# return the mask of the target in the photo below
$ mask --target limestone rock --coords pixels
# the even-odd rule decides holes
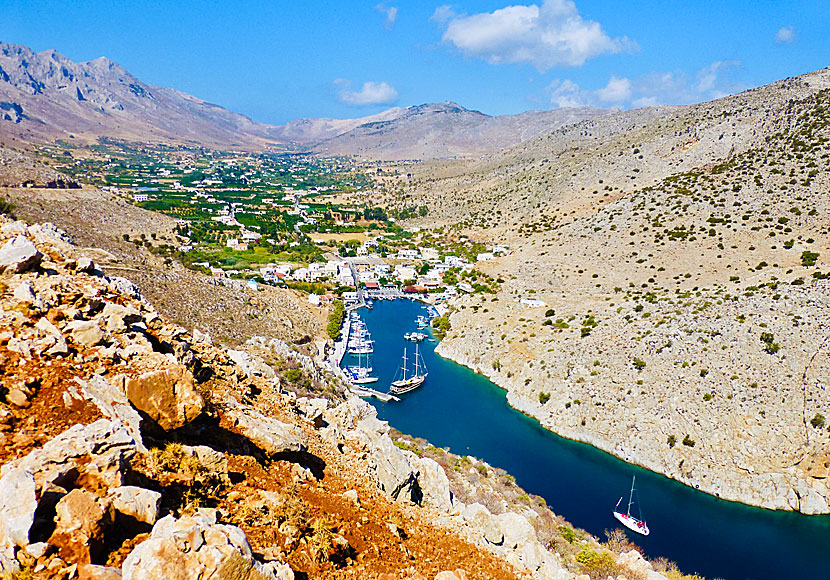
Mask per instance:
[[[136,408],[145,413],[164,430],[176,429],[185,425],[200,415],[205,404],[201,396],[195,388],[193,376],[184,366],[177,365],[169,368],[145,373],[135,378],[128,378],[125,386],[128,399]]]
[[[417,478],[422,494],[422,504],[443,511],[449,511],[452,507],[452,495],[449,484],[449,480],[444,470],[438,463],[431,459],[427,458],[416,458],[410,462],[418,473]]]
[[[16,287],[13,292],[13,297],[19,302],[26,302],[33,303],[36,301],[36,297],[30,284],[26,282],[23,282]]]
[[[123,390],[111,384],[103,377],[99,375],[94,375],[87,381],[76,378],[86,399],[92,401],[107,418],[120,422],[130,434],[138,449],[142,451],[146,450],[142,439],[140,430],[141,418],[137,411],[130,405],[126,395]]]
[[[76,271],[80,272],[89,273],[93,272],[95,269],[95,265],[92,259],[88,257],[82,257],[77,260],[76,267]]]
[[[92,557],[102,547],[104,529],[110,523],[110,516],[108,506],[99,502],[94,493],[79,488],[73,490],[60,499],[56,506],[56,526],[49,542],[60,549],[60,555],[64,560],[81,564],[89,564]]]
[[[306,398],[301,398],[297,400],[298,406],[304,418],[318,428],[322,427],[324,423],[323,414],[328,407],[328,400],[323,398],[314,398],[310,399]]]
[[[122,486],[109,490],[108,497],[113,508],[122,514],[133,517],[138,521],[150,524],[154,524],[158,517],[158,513],[162,495],[158,492],[134,486]]]
[[[28,471],[21,469],[14,469],[0,477],[0,546],[26,546],[29,541],[28,534],[33,522],[37,507],[35,478]]]
[[[134,308],[108,302],[100,315],[104,322],[104,326],[108,332],[114,333],[123,332],[132,324],[142,321],[142,317],[138,311]]]
[[[98,480],[107,487],[116,487],[122,484],[123,470],[130,458],[136,453],[136,443],[123,424],[105,419],[100,419],[88,425],[75,425],[49,441],[41,448],[33,451],[23,458],[7,463],[0,468],[0,474],[3,478],[17,468],[27,471],[33,475],[38,489],[42,489],[46,485],[54,483],[59,485],[69,478],[75,478],[81,475]]]
[[[43,258],[43,254],[36,248],[35,244],[26,238],[21,236],[16,236],[4,244],[0,249],[0,272],[8,270],[18,273],[24,272],[32,269],[38,265]]]
[[[74,341],[86,347],[92,347],[102,343],[104,339],[104,332],[95,321],[73,320],[66,324],[66,330],[71,336]]]
[[[251,408],[240,404],[229,398],[226,415],[239,430],[246,437],[271,456],[286,452],[302,452],[306,450],[307,444],[306,438],[298,428],[289,424],[265,416]]]
[[[504,534],[501,528],[487,508],[480,503],[475,503],[466,506],[461,515],[462,519],[473,529],[473,534],[483,538],[490,544],[495,545],[502,545],[504,542]]]
[[[274,379],[276,375],[275,371],[268,365],[263,362],[252,357],[248,352],[240,350],[234,350],[228,349],[227,352],[229,358],[241,368],[247,377],[264,377],[270,379]]]
[[[216,524],[215,514],[203,510],[193,516],[185,516],[177,520],[171,515],[164,517],[155,524],[149,538],[137,546],[127,557],[122,568],[122,580],[164,580],[171,578],[194,580],[205,578],[233,578],[237,580],[261,580],[278,578],[274,572],[275,566],[264,566],[255,560],[244,532],[235,526]],[[282,574],[283,580],[294,575]]]
[[[138,287],[133,282],[126,278],[120,277],[111,277],[108,281],[108,287],[114,292],[134,298],[141,298],[141,294]]]

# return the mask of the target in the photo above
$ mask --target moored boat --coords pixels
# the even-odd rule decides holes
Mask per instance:
[[[623,497],[618,500],[613,512],[614,517],[630,530],[648,537],[650,531],[646,523],[642,518],[641,511],[639,519],[631,515],[631,508],[633,500],[633,495],[635,488],[635,475],[632,479],[632,483],[628,505],[626,513],[619,512],[618,509]]]

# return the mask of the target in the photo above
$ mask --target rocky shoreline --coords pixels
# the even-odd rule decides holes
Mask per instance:
[[[462,338],[455,332],[452,337],[445,338],[435,350],[437,354],[484,376],[507,393],[507,402],[513,408],[538,421],[542,427],[566,439],[588,444],[621,460],[642,467],[719,498],[750,506],[776,510],[795,511],[808,515],[830,514],[830,490],[826,487],[824,478],[811,477],[794,468],[775,472],[754,472],[750,469],[734,467],[730,470],[723,469],[723,465],[698,462],[692,472],[677,469],[676,457],[667,458],[668,453],[653,446],[643,445],[641,439],[636,436],[629,440],[615,440],[585,425],[578,426],[558,421],[556,413],[551,413],[539,399],[539,389],[529,389],[524,377],[533,376],[526,363],[521,369],[481,348],[482,338]],[[680,463],[694,452],[693,446],[678,445],[668,451],[679,451],[686,454]],[[557,402],[572,398],[557,392],[554,384],[550,397]],[[454,329],[461,326],[457,317],[452,319]],[[493,365],[498,360],[498,371]],[[626,416],[624,420],[629,421],[632,417]]]

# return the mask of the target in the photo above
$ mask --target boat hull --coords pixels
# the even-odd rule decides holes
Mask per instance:
[[[390,389],[390,393],[395,395],[404,394],[413,390],[421,386],[426,378],[426,374],[422,376],[417,376],[404,380],[392,382]]]
[[[614,517],[628,529],[645,536],[648,536],[650,532],[647,525],[643,522],[626,514],[615,511],[613,513]]]

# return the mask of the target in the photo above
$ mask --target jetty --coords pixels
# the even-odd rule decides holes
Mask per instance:
[[[350,385],[351,392],[361,397],[373,397],[385,402],[392,401],[399,401],[399,398],[387,392],[383,392],[362,386]]]

